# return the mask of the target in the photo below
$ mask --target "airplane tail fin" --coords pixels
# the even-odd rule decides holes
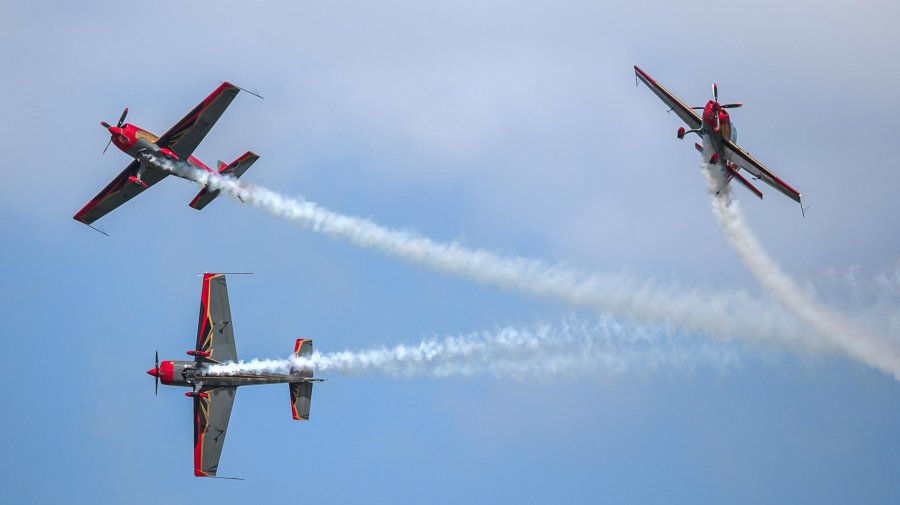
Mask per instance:
[[[292,415],[294,420],[307,420],[309,419],[313,382],[306,380],[289,383],[292,408]],[[306,339],[297,339],[294,350],[294,355],[300,357],[307,357],[311,355],[313,350],[313,345],[312,340]],[[291,374],[296,375],[305,379],[312,379],[314,373],[310,370],[291,369]]]
[[[227,165],[220,161],[218,162],[217,167],[221,175],[226,175],[238,178],[242,176],[259,157],[259,156],[249,151],[231,163]],[[189,204],[194,209],[201,210],[219,195],[220,191],[216,190],[210,191],[208,188],[204,187]]]

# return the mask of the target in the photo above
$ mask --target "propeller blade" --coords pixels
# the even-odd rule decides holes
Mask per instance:
[[[158,391],[159,377],[158,372],[159,368],[158,351],[158,349],[155,353],[155,368],[157,371],[157,373],[155,377],[155,396],[158,396]]]
[[[743,104],[739,102],[738,103],[734,103],[721,105],[722,108],[737,108],[742,107]]]
[[[716,125],[715,130],[717,133],[720,129],[720,118],[719,114],[716,114]]]
[[[118,121],[117,126],[117,127],[121,127],[126,117],[128,112],[128,108],[126,107],[123,112]]]
[[[110,125],[104,121],[101,121],[100,123],[104,128],[108,129],[112,126]]]
[[[717,103],[718,100],[717,89],[717,84],[715,83],[713,83],[713,87],[714,99]],[[126,110],[127,112],[127,109]]]
[[[102,155],[105,154],[105,153],[107,150],[112,141],[112,137],[111,137],[108,143],[102,152]]]

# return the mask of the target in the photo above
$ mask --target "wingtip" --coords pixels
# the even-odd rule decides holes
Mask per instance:
[[[655,80],[652,78],[644,71],[638,66],[634,64],[634,68],[636,79],[639,77],[643,79],[646,83],[655,84]]]

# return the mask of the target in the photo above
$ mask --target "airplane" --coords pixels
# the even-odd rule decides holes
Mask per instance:
[[[196,347],[186,352],[194,360],[169,360],[160,362],[157,352],[155,359],[155,367],[147,371],[148,375],[155,376],[155,393],[161,381],[164,385],[192,388],[184,395],[193,399],[194,444],[194,475],[198,477],[215,477],[237,388],[241,386],[284,383],[289,385],[293,420],[309,420],[313,383],[325,380],[314,377],[311,370],[292,369],[289,374],[267,373],[224,375],[212,375],[208,372],[211,365],[237,362],[232,322],[225,275],[218,273],[206,273],[203,277],[200,311]],[[293,351],[294,356],[307,357],[313,353],[313,341],[308,339],[297,339]]]
[[[220,86],[176,124],[159,137],[134,125],[124,122],[128,112],[127,106],[114,127],[102,120],[101,125],[109,131],[111,137],[103,153],[113,144],[134,159],[129,165],[75,215],[74,219],[93,228],[92,223],[155,184],[171,173],[154,167],[150,161],[153,156],[163,156],[178,160],[186,160],[195,167],[210,172],[214,171],[191,155],[242,88],[224,81]],[[249,151],[229,164],[218,161],[218,173],[238,178],[246,172],[259,156]],[[201,210],[219,195],[219,190],[210,191],[204,187],[189,204],[194,209]]]
[[[717,84],[713,83],[713,97],[704,107],[688,107],[652,78],[638,66],[634,66],[636,78],[646,85],[689,126],[688,130],[681,126],[677,131],[677,137],[682,140],[688,133],[693,133],[708,141],[712,151],[707,160],[710,165],[719,166],[726,184],[732,180],[736,180],[759,198],[763,199],[763,193],[739,172],[743,167],[756,180],[761,180],[772,187],[800,204],[802,209],[801,194],[768,169],[736,144],[737,132],[726,109],[742,107],[742,103],[719,104]],[[704,146],[698,143],[694,145],[699,152],[704,153]],[[702,120],[694,110],[703,110]]]

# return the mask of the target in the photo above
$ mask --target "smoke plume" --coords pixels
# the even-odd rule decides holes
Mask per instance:
[[[805,349],[823,349],[822,340],[809,336],[793,317],[772,304],[750,296],[742,291],[707,293],[670,286],[617,274],[586,274],[562,265],[551,265],[538,260],[499,254],[481,249],[467,248],[455,242],[441,243],[408,231],[385,228],[367,219],[337,214],[308,201],[290,198],[261,187],[244,184],[233,178],[197,169],[189,164],[153,156],[151,162],[160,168],[190,179],[212,190],[219,190],[277,216],[333,238],[346,240],[360,247],[378,250],[389,255],[483,283],[593,309],[601,313],[612,314],[643,324],[658,325],[672,324],[685,331],[721,339],[767,340]]]
[[[819,302],[808,292],[801,289],[766,252],[747,226],[731,193],[730,186],[718,191],[722,183],[715,178],[709,166],[704,164],[702,171],[706,178],[712,197],[713,210],[730,244],[764,289],[779,303],[798,319],[851,357],[890,374],[900,381],[900,353],[888,340],[874,336],[865,329],[843,317]]]
[[[496,330],[452,337],[427,339],[412,345],[381,346],[359,351],[322,352],[316,351],[307,357],[292,356],[285,359],[255,360],[211,366],[206,373],[210,375],[226,375],[272,373],[286,374],[298,369],[349,374],[373,373],[397,377],[455,377],[482,374],[527,380],[537,380],[563,377],[606,376],[629,373],[643,374],[665,370],[691,370],[701,367],[724,369],[739,366],[738,351],[733,344],[714,343],[704,339],[693,339],[663,327],[642,327],[622,324],[608,318],[601,318],[593,324],[568,318],[556,324],[544,324],[529,328],[502,327]]]
[[[499,254],[481,249],[467,248],[455,242],[441,243],[411,232],[386,228],[366,219],[338,214],[301,199],[293,199],[264,188],[240,183],[234,178],[198,169],[188,163],[153,156],[149,160],[160,168],[190,179],[212,190],[218,190],[314,231],[438,270],[469,278],[479,282],[594,309],[645,325],[672,325],[687,333],[707,335],[720,340],[769,341],[795,349],[839,351],[900,378],[900,358],[896,349],[829,310],[795,285],[768,256],[740,218],[727,187],[713,203],[715,213],[733,247],[763,287],[786,311],[740,291],[704,293],[613,274],[585,274],[561,265],[550,265],[538,260]],[[716,176],[704,169],[712,185]]]

